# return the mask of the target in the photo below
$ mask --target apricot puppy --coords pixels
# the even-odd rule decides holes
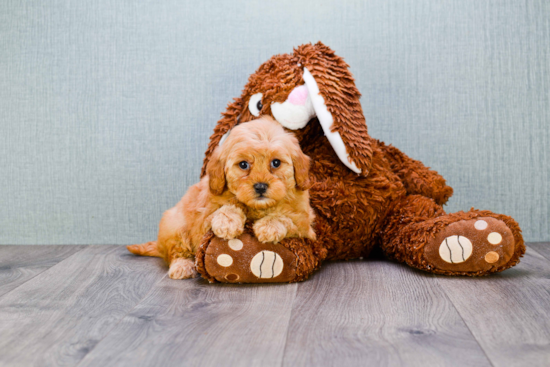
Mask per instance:
[[[211,229],[216,236],[229,240],[242,235],[246,219],[254,221],[253,229],[258,241],[276,243],[287,237],[301,237],[316,239],[312,226],[314,215],[309,203],[309,159],[301,150],[297,140],[292,134],[285,132],[282,126],[269,117],[262,118],[236,126],[215,150],[207,168],[207,175],[198,183],[191,187],[176,206],[165,212],[159,225],[158,241],[127,247],[130,252],[139,255],[163,257],[169,267],[169,276],[174,279],[182,279],[197,276],[193,260],[196,250],[207,231]]]

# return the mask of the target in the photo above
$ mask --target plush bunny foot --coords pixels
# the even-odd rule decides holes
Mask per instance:
[[[515,244],[513,233],[503,221],[490,217],[479,217],[474,219],[462,220],[452,223],[442,230],[432,239],[428,241],[424,247],[424,259],[437,270],[474,273],[491,271],[508,263],[514,254]]]
[[[284,246],[277,244],[260,242],[250,234],[246,233],[235,239],[227,240],[214,236],[209,243],[204,256],[204,263],[205,269],[209,276],[220,282],[239,283],[288,282],[293,281],[296,277],[296,256]]]
[[[321,262],[314,250],[316,242],[302,238],[285,238],[277,244],[260,242],[253,234],[252,223],[248,222],[244,233],[235,239],[226,240],[215,236],[212,230],[206,234],[196,252],[195,261],[196,268],[200,275],[212,282],[233,283],[257,283],[296,282],[305,280],[319,267]]]

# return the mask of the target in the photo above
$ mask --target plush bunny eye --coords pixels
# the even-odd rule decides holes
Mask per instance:
[[[277,168],[281,165],[281,161],[279,159],[275,159],[271,161],[271,165],[273,168]]]
[[[257,117],[259,116],[260,112],[263,107],[262,100],[262,93],[256,93],[250,97],[249,104],[249,110],[251,114]]]
[[[245,161],[241,161],[239,164],[239,167],[244,170],[248,170],[249,168],[249,163]]]

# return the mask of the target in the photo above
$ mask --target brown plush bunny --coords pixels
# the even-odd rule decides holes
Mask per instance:
[[[232,127],[265,115],[271,116],[298,138],[301,148],[312,159],[310,198],[316,217],[315,229],[318,240],[286,239],[277,244],[259,242],[249,229],[240,238],[244,245],[240,251],[233,250],[227,242],[209,233],[205,236],[196,256],[197,269],[202,276],[212,281],[229,282],[290,282],[304,280],[325,260],[350,259],[368,255],[374,246],[380,246],[387,256],[416,268],[439,274],[454,275],[483,275],[504,270],[517,264],[526,249],[518,224],[509,216],[476,210],[447,214],[442,207],[454,192],[440,175],[397,149],[370,137],[359,100],[360,96],[347,64],[328,47],[320,42],[314,45],[308,44],[296,48],[292,54],[276,55],[266,62],[251,76],[240,97],[230,104],[215,128],[205,158],[203,171],[212,153]],[[228,268],[216,263],[217,256],[226,253],[238,260]],[[283,262],[283,271],[275,273],[269,269]]]

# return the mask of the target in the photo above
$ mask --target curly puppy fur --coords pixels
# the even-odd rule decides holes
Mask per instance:
[[[423,270],[450,275],[482,275],[503,270],[517,264],[525,249],[519,226],[512,218],[486,211],[473,211],[448,214],[442,208],[454,191],[440,175],[416,160],[412,159],[395,147],[386,145],[370,136],[359,100],[360,94],[347,64],[328,47],[320,42],[314,45],[308,44],[295,48],[293,53],[274,56],[262,65],[250,77],[241,95],[230,104],[215,128],[206,152],[202,174],[206,174],[208,166],[223,135],[240,124],[254,119],[256,115],[276,117],[271,106],[289,101],[290,94],[298,87],[305,85],[307,77],[312,76],[318,87],[318,92],[332,120],[328,131],[316,114],[301,128],[290,127],[302,149],[312,160],[310,198],[316,217],[316,241],[283,240],[280,244],[288,248],[307,247],[308,251],[302,251],[297,263],[310,264],[295,280],[303,280],[325,259],[350,259],[367,255],[374,246],[380,246],[389,257]],[[437,269],[424,258],[424,246],[450,223],[472,220],[480,216],[493,217],[505,222],[512,232],[514,243],[513,255],[505,264],[497,264],[488,270],[455,271],[451,269]],[[326,135],[338,133],[345,148],[349,162],[339,158]],[[259,110],[250,110],[251,97],[261,95],[261,103],[256,105]],[[361,173],[354,173],[346,164],[352,161]],[[202,276],[209,278],[203,264],[198,264]]]
[[[219,238],[232,239],[242,234],[247,220],[254,221],[253,230],[257,238],[264,242],[278,242],[288,237],[315,239],[315,234],[311,226],[315,217],[310,206],[308,190],[310,183],[308,175],[310,160],[300,149],[297,139],[269,117],[264,117],[233,129],[224,143],[216,148],[206,169],[207,173],[200,182],[191,187],[178,204],[164,213],[160,223],[157,241],[127,247],[130,252],[141,255],[162,257],[169,266],[169,276],[174,279],[190,278],[197,275],[192,260],[203,237],[210,229]],[[256,188],[258,184],[262,184],[261,189]]]

